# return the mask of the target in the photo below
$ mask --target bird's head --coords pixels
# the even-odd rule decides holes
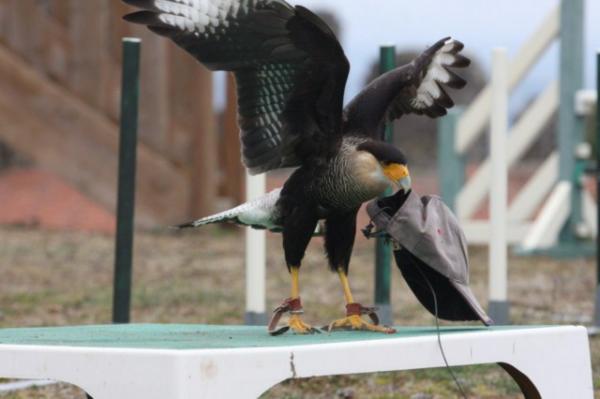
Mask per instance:
[[[410,191],[412,183],[408,167],[408,162],[406,157],[402,151],[393,145],[384,142],[374,141],[370,141],[360,145],[357,150],[366,151],[373,155],[379,163],[382,171],[386,178],[403,191],[406,192]]]
[[[412,185],[412,181],[406,163],[402,163],[391,161],[383,161],[382,164],[383,171],[386,176],[391,181],[395,184],[399,186],[399,188],[405,192],[407,192],[411,189]]]

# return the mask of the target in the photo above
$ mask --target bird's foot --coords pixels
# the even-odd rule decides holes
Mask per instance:
[[[274,310],[272,319],[268,327],[269,334],[274,336],[283,334],[290,330],[297,334],[308,334],[319,333],[321,332],[317,329],[304,322],[301,317],[303,310],[300,298],[287,298],[280,306]],[[279,328],[276,327],[283,314],[290,313],[290,317],[287,325]]]
[[[292,314],[288,322],[288,326],[294,333],[299,334],[307,334],[320,333],[320,331],[308,324],[303,321],[300,315],[296,314]]]
[[[329,332],[337,330],[353,330],[378,332],[388,334],[392,334],[396,332],[396,330],[390,327],[379,325],[379,320],[374,308],[368,308],[356,303],[353,303],[346,305],[346,318],[335,320],[325,328]],[[362,315],[367,315],[371,318],[372,324],[362,319]]]
[[[378,332],[388,334],[392,334],[396,332],[396,330],[392,328],[371,323],[365,321],[358,315],[353,315],[334,321],[326,328],[328,332],[339,330],[348,330],[367,331]]]

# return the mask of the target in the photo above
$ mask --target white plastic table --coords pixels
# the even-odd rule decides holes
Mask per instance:
[[[444,363],[437,342],[435,328],[399,328],[395,335],[355,332],[343,332],[306,336],[285,335],[278,337],[268,337],[264,328],[223,326],[183,325],[121,325],[111,326],[11,329],[0,330],[0,377],[24,379],[49,379],[71,383],[82,388],[96,399],[146,398],[152,399],[255,398],[285,379],[321,376],[443,367]],[[498,363],[516,380],[527,398],[573,398],[582,399],[593,398],[592,376],[587,332],[583,327],[549,327],[443,328],[442,343],[451,366]]]

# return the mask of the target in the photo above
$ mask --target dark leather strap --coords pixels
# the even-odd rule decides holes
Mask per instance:
[[[357,316],[368,315],[374,325],[379,325],[380,320],[376,312],[378,309],[375,307],[366,307],[358,303],[351,303],[346,305],[346,317],[353,316]]]
[[[285,313],[298,314],[302,314],[303,310],[301,301],[300,297],[296,298],[288,298],[283,301],[282,304],[273,311],[273,315],[270,322],[268,326],[268,331],[271,336],[280,335],[288,331],[290,327],[286,326],[277,329],[277,326],[281,318]]]

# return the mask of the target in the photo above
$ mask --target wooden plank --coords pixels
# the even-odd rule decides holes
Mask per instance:
[[[121,1],[114,1],[110,3],[109,10],[110,15],[109,22],[109,49],[110,57],[119,64],[120,64],[122,56],[121,42],[123,37],[126,37],[131,35],[133,25],[124,21],[123,16],[134,9],[132,7],[127,5]]]
[[[68,75],[67,62],[71,50],[69,38],[65,27],[34,0],[11,0],[0,2],[0,38],[15,51],[42,72],[46,73],[54,78],[64,81]],[[67,4],[64,0],[60,0],[62,5]]]
[[[189,90],[195,90],[199,98],[192,112],[197,115],[196,122],[197,129],[192,143],[191,152],[190,184],[192,191],[190,197],[190,216],[194,217],[207,215],[215,210],[218,187],[218,163],[217,158],[218,144],[215,119],[213,109],[213,88],[212,73],[203,67],[199,67],[193,79],[190,81],[194,83]]]
[[[170,124],[169,71],[169,41],[151,32],[145,26],[132,26],[131,34],[142,39],[141,81],[140,116],[140,139],[152,148],[162,153],[167,150],[168,132]]]
[[[11,5],[11,3],[4,1],[0,1],[0,42],[6,43],[8,31],[10,12],[9,8]]]
[[[0,138],[18,151],[32,158],[41,166],[53,171],[77,186],[81,190],[110,209],[114,209],[116,197],[116,173],[118,136],[116,125],[96,110],[73,96],[65,89],[43,78],[22,60],[14,56],[4,47],[0,45],[0,86],[4,88],[0,95],[0,119],[2,123]],[[189,195],[189,182],[185,173],[174,167],[158,153],[140,143],[138,154],[138,168],[137,207],[138,221],[143,224],[170,224],[185,220]]]
[[[38,70],[43,70],[42,61],[39,56],[42,50],[42,26],[44,22],[44,17],[39,11],[38,6],[35,0],[7,0],[9,4],[9,16],[7,20],[7,43]]]
[[[198,132],[198,116],[195,111],[202,98],[204,88],[196,86],[195,80],[199,73],[202,73],[201,65],[190,55],[178,47],[169,45],[168,51],[169,69],[169,92],[168,97],[170,110],[170,128],[167,134],[167,144],[166,153],[171,161],[185,167],[189,167],[192,155],[190,149],[194,141],[194,137]]]
[[[224,177],[223,181],[225,190],[225,195],[234,201],[235,204],[239,204],[245,201],[245,180],[246,172],[241,160],[241,147],[239,135],[239,128],[237,120],[237,96],[235,84],[235,80],[233,74],[228,74],[227,79],[227,102],[223,120],[223,138],[224,146],[223,159],[224,163],[223,167]]]
[[[66,27],[69,22],[69,2],[64,0],[46,0],[48,7],[53,18],[61,24]]]
[[[72,87],[71,80],[73,77],[70,70],[75,50],[70,37],[72,32],[56,17],[51,13],[47,13],[42,7],[38,6],[29,10],[32,14],[27,18],[40,21],[39,28],[41,40],[40,48],[34,56],[36,62],[41,63],[41,70],[53,78],[66,85]],[[102,106],[110,115],[116,121],[118,117],[118,105],[120,85],[120,71],[116,61],[107,60],[104,66],[109,78],[109,84],[105,85],[105,89],[109,94],[106,99],[107,103]],[[68,10],[69,3],[61,0],[62,8]],[[96,79],[96,77],[90,75],[91,80]],[[79,69],[77,73],[86,72]],[[116,45],[120,47],[120,39]]]
[[[69,7],[69,2],[64,0],[47,0],[49,4],[50,14],[59,22],[63,25],[67,26],[69,22],[69,14],[70,16]]]
[[[122,57],[122,39],[131,35],[130,24],[124,21],[123,16],[132,8],[121,1],[111,1],[109,7],[109,18],[107,36],[108,34],[108,47],[106,56],[110,61],[107,80],[107,102],[104,107],[106,113],[113,120],[118,121],[120,109],[121,71],[118,66],[121,65]],[[143,49],[144,43],[141,44]]]
[[[104,109],[107,99],[107,86],[109,74],[108,68],[109,60],[107,56],[108,43],[109,11],[109,0],[96,0],[92,1],[70,0],[69,5],[69,32],[73,48],[70,57],[70,75],[69,86],[71,90],[91,105],[100,109]]]
[[[23,2],[0,2],[0,37],[4,38],[4,42],[22,57],[32,64],[39,70],[62,82],[66,82],[68,75],[68,61],[71,56],[71,43],[65,26],[40,6],[28,0]],[[29,24],[35,25],[32,31]],[[62,4],[69,4],[61,0]]]
[[[168,76],[167,93],[163,100],[168,101],[168,105],[156,101],[154,106],[161,106],[163,111],[168,111],[170,115],[164,115],[170,123],[164,152],[172,162],[189,170],[192,189],[190,200],[190,217],[205,215],[212,212],[215,208],[218,191],[219,163],[217,158],[218,144],[216,121],[213,110],[213,92],[212,73],[205,68],[192,57],[181,49],[169,43],[167,50],[167,56],[163,58],[168,60]]]
[[[71,41],[66,27],[55,18],[45,17],[43,25],[43,43],[41,51],[41,58],[44,62],[44,67],[45,73],[64,84],[70,79],[69,66],[71,55],[73,51]]]

